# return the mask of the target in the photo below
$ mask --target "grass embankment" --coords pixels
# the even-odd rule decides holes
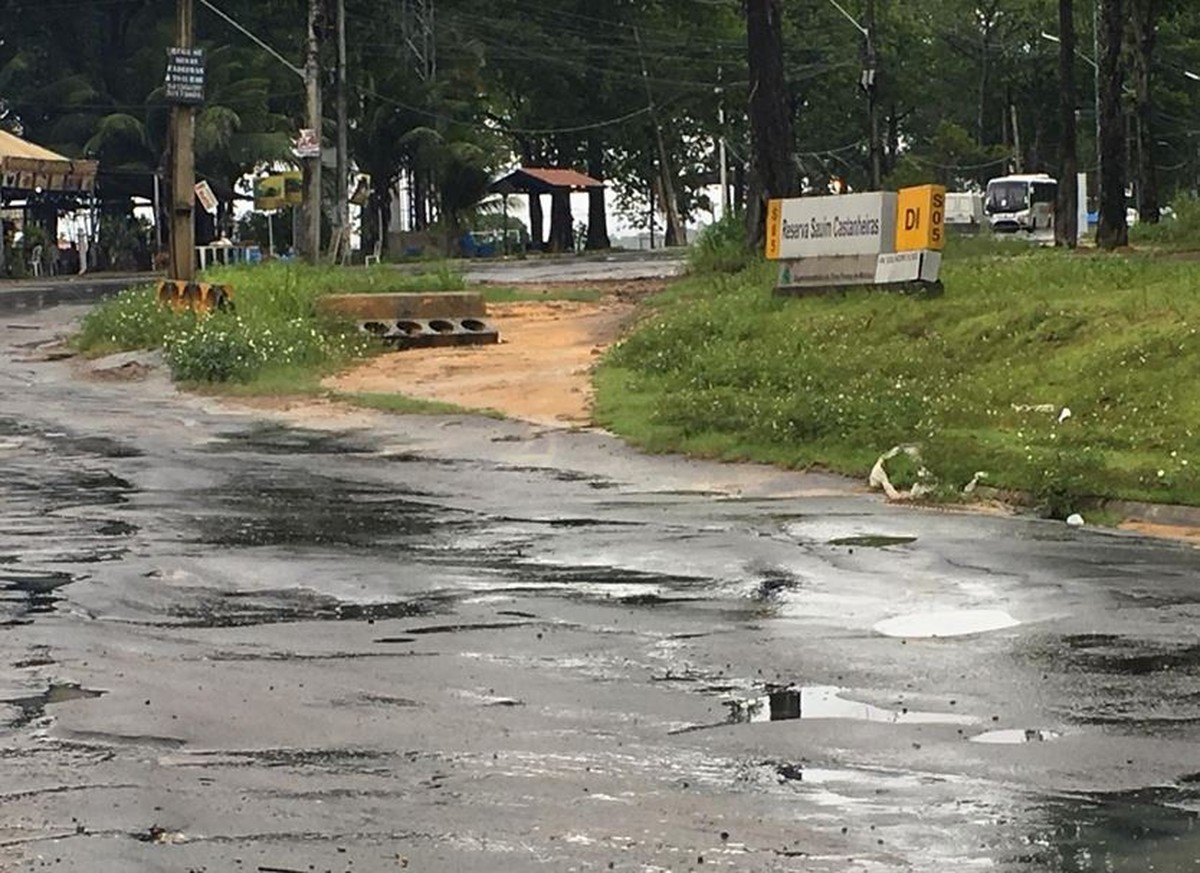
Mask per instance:
[[[752,459],[802,468],[815,466],[864,478],[879,454],[897,444],[916,444],[947,496],[960,490],[977,471],[987,471],[987,484],[1031,493],[1049,515],[1073,511],[1086,496],[1200,504],[1200,262],[1141,254],[1069,253],[981,241],[952,246],[943,268],[946,295],[930,299],[866,289],[820,298],[780,299],[770,294],[775,272],[762,262],[735,274],[695,274],[654,300],[639,329],[609,353],[597,376],[597,421],[648,450],[677,450],[726,459]]]
[[[134,289],[96,307],[86,318],[73,344],[85,355],[96,356],[124,350],[161,348],[174,379],[190,387],[237,396],[319,395],[365,407],[398,412],[444,413],[462,411],[450,404],[421,401],[397,395],[357,395],[325,391],[321,378],[350,364],[386,350],[380,342],[360,333],[353,324],[318,315],[316,300],[332,293],[437,293],[467,290],[461,271],[439,263],[420,273],[400,272],[388,266],[369,268],[310,267],[296,264],[273,263],[251,267],[219,268],[205,272],[202,281],[233,286],[235,310],[202,315],[175,311],[156,302],[153,288]],[[487,302],[556,299],[556,293],[527,293],[515,288],[492,286],[479,289]],[[564,295],[572,299],[586,299],[599,293],[573,289]]]

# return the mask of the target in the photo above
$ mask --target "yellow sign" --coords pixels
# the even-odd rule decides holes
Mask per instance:
[[[783,201],[778,199],[769,200],[766,221],[766,237],[765,258],[773,260],[778,259],[780,255],[783,217]]]
[[[281,208],[286,205],[285,196],[284,179],[281,174],[267,176],[256,180],[254,190],[255,210],[268,211]]]
[[[895,252],[925,250],[941,251],[944,247],[945,188],[941,186],[928,185],[902,189],[898,192],[896,222]]]
[[[291,171],[282,174],[284,186],[284,199],[287,204],[298,205],[304,202],[303,180],[301,172],[297,171]]]

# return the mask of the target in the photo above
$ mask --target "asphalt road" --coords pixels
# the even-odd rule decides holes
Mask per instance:
[[[466,417],[362,417],[297,426],[175,394],[159,373],[135,382],[77,375],[70,361],[30,360],[79,310],[62,308],[0,320],[0,869],[107,871],[679,870],[930,871],[1188,871],[1200,869],[1200,641],[1196,551],[1180,545],[1054,523],[889,507],[843,480],[632,453],[611,438]]]

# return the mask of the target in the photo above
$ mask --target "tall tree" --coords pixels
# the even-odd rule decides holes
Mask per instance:
[[[1055,222],[1055,245],[1076,248],[1078,236],[1078,159],[1077,155],[1075,59],[1076,39],[1073,0],[1059,0],[1059,64],[1060,154]]]
[[[1151,82],[1152,59],[1155,48],[1159,7],[1157,0],[1128,0],[1130,6],[1128,18],[1129,26],[1129,54],[1135,101],[1134,132],[1135,190],[1140,221],[1154,224],[1160,220],[1160,210],[1155,153],[1154,111]]]
[[[1128,245],[1125,195],[1126,181],[1126,149],[1124,121],[1121,104],[1123,81],[1122,48],[1125,6],[1124,0],[1096,0],[1097,70],[1099,97],[1099,222],[1097,232],[1097,244],[1106,250]]]
[[[752,139],[751,188],[747,214],[748,242],[756,248],[765,238],[766,204],[768,200],[799,195],[800,185],[794,155],[794,140],[789,98],[784,77],[782,33],[782,0],[747,0],[747,41],[750,81],[749,113]]]

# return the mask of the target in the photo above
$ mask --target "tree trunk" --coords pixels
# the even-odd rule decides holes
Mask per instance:
[[[544,247],[544,212],[542,204],[541,195],[532,191],[529,195],[530,235],[531,245],[534,251],[541,251]]]
[[[611,247],[607,226],[607,213],[605,199],[605,188],[589,190],[589,206],[586,250],[604,250]],[[594,133],[588,140],[588,174],[598,180],[603,180],[605,176],[603,156],[603,141]]]
[[[556,190],[551,196],[551,219],[549,248],[550,252],[559,253],[573,251],[573,234],[572,217],[569,192],[563,190]]]
[[[411,230],[416,231],[423,231],[428,227],[429,221],[427,206],[428,192],[423,171],[418,167],[413,167],[409,173],[409,179]]]
[[[1059,0],[1059,107],[1061,131],[1058,190],[1055,211],[1055,245],[1075,248],[1078,240],[1078,175],[1076,102],[1077,92],[1074,72],[1076,40],[1074,21],[1073,0]]]
[[[1121,108],[1123,77],[1121,57],[1125,4],[1122,0],[1097,0],[1097,25],[1099,97],[1099,223],[1097,231],[1097,246],[1109,250],[1128,245],[1125,198],[1126,176],[1126,140]]]
[[[747,34],[750,87],[749,113],[752,141],[751,181],[747,207],[747,235],[749,244],[757,249],[765,239],[766,202],[771,199],[798,196],[800,189],[794,156],[794,138],[783,64],[782,25],[782,0],[746,0]]]
[[[1136,101],[1135,118],[1136,190],[1139,221],[1158,224],[1160,217],[1159,196],[1155,163],[1155,147],[1151,77],[1151,63],[1156,41],[1157,0],[1132,0],[1129,12],[1131,69]]]

